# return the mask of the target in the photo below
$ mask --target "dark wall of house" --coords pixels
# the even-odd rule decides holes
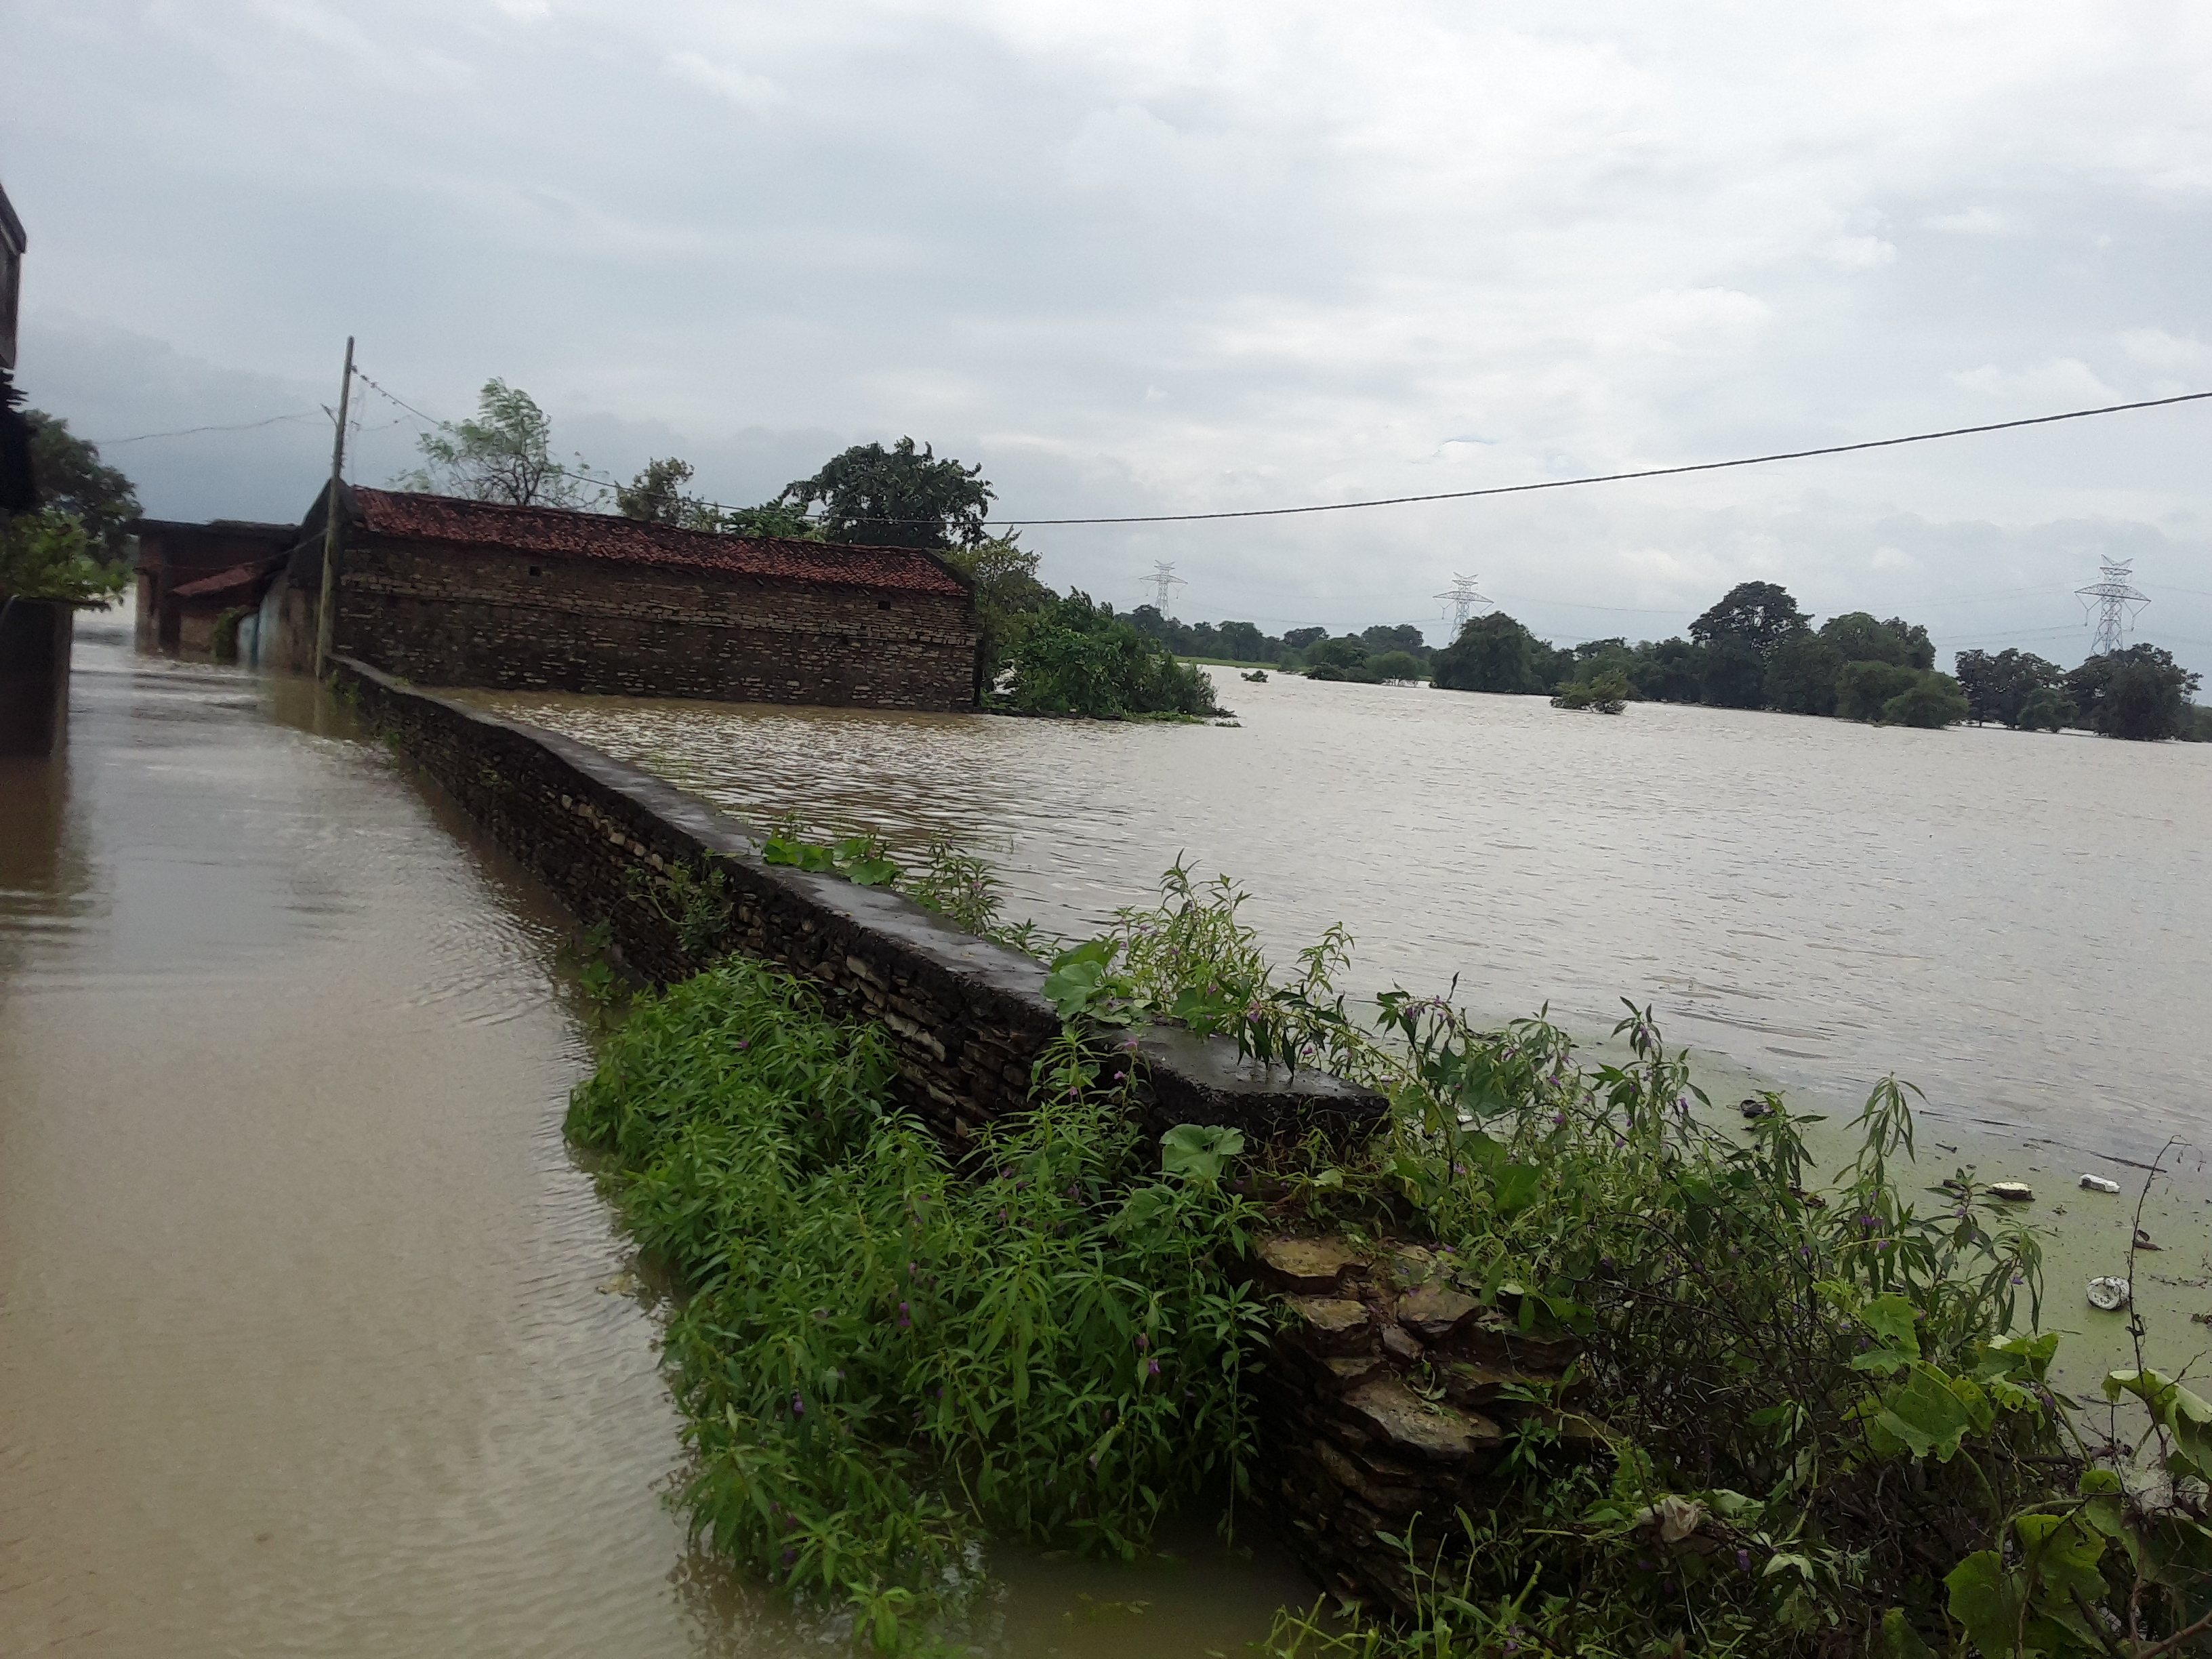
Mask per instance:
[[[138,543],[136,635],[139,649],[179,649],[181,611],[172,594],[176,587],[233,567],[265,561],[291,547],[298,533],[295,526],[218,520],[204,525],[143,520],[137,532]]]
[[[60,741],[65,727],[74,615],[71,607],[59,602],[13,599],[0,600],[0,756],[49,756]]]
[[[336,650],[420,684],[941,711],[973,706],[975,629],[967,599],[675,571],[368,538],[344,551]]]

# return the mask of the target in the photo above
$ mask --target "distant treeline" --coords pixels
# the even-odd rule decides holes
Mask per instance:
[[[2212,740],[2212,712],[2192,703],[2201,678],[2179,666],[2167,650],[2142,643],[2087,659],[2071,672],[2027,652],[1959,652],[1952,675],[1936,672],[1935,647],[1924,625],[1854,611],[1815,625],[1784,587],[1769,582],[1741,583],[1690,625],[1688,636],[1633,642],[1621,636],[1556,647],[1501,611],[1470,619],[1450,644],[1432,650],[1412,625],[1379,626],[1333,638],[1318,627],[1267,636],[1251,623],[1183,623],[1146,605],[1128,614],[1135,629],[1185,656],[1209,656],[1303,670],[1310,678],[1372,682],[1427,679],[1442,689],[1548,696],[1595,685],[1624,699],[1761,709],[1924,727],[1972,721],[2050,731],[2074,726],[2121,738]]]

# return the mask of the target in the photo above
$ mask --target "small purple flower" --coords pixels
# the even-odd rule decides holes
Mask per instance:
[[[805,1408],[802,1396],[795,1391],[792,1401],[792,1413],[794,1418],[803,1418]]]
[[[1134,1338],[1134,1346],[1140,1353],[1149,1348],[1149,1339],[1147,1335],[1140,1333]]]
[[[898,1328],[903,1330],[910,1328],[911,1322],[908,1303],[902,1301],[899,1305],[899,1313],[897,1323]]]
[[[1751,1561],[1747,1550],[1740,1548],[1735,1553],[1736,1561],[1740,1571],[1747,1573],[1751,1571]]]
[[[1148,1360],[1148,1376],[1156,1376],[1160,1374],[1160,1367],[1157,1358]]]

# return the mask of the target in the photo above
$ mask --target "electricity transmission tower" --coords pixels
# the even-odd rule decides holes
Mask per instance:
[[[2101,580],[2075,592],[2084,600],[2086,611],[2094,601],[2098,614],[2092,655],[2105,655],[2118,650],[2136,614],[2151,601],[2129,585],[2132,561],[2100,560]]]
[[[1154,588],[1156,594],[1156,607],[1164,617],[1170,614],[1174,588],[1185,585],[1185,580],[1175,574],[1175,566],[1170,562],[1157,562],[1152,574],[1145,579],[1146,584]]]
[[[1471,614],[1479,607],[1488,607],[1493,603],[1477,591],[1475,576],[1455,574],[1451,589],[1433,597],[1450,604],[1453,612],[1451,639],[1455,641]]]

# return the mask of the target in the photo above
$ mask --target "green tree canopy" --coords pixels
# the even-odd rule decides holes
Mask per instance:
[[[1995,721],[2014,726],[2023,724],[2023,711],[2040,690],[2057,691],[2064,684],[2064,672],[2055,664],[2014,647],[1992,656],[1981,650],[1961,651],[1954,655],[1955,676],[1971,706],[1968,718],[1978,723]]]
[[[1694,642],[1711,647],[1727,639],[1740,641],[1757,658],[1761,671],[1783,641],[1810,625],[1793,597],[1779,585],[1760,581],[1741,583],[1690,625],[1690,637]]]
[[[1427,678],[1428,671],[1419,658],[1406,649],[1393,649],[1370,659],[1364,665],[1376,679],[1383,681],[1417,681]]]
[[[1077,591],[1059,602],[1024,632],[1012,655],[1012,683],[1006,706],[1025,712],[1068,714],[1112,719],[1131,714],[1170,713],[1203,717],[1217,712],[1211,678],[1196,667],[1181,664],[1163,643],[1139,633],[1127,620]]]
[[[1838,675],[1835,714],[1841,718],[1869,721],[1881,720],[1887,703],[1911,690],[1920,684],[1920,672],[1901,665],[1875,659],[1846,663]]]
[[[1837,651],[1841,661],[1877,661],[1922,670],[1934,668],[1935,648],[1925,627],[1893,617],[1882,622],[1867,611],[1852,611],[1831,617],[1818,631]]]
[[[1358,636],[1371,653],[1382,654],[1393,651],[1401,651],[1417,655],[1424,654],[1425,646],[1421,629],[1411,624],[1388,625],[1377,624],[1364,629]]]
[[[628,485],[617,485],[614,494],[617,513],[632,519],[690,528],[709,529],[719,528],[719,514],[712,508],[683,492],[683,486],[695,476],[692,465],[675,457],[650,459]]]
[[[2091,729],[2103,735],[2136,740],[2154,740],[2178,737],[2191,724],[2191,699],[2201,684],[2201,676],[2179,667],[2168,650],[2143,642],[2108,654],[2091,657],[2066,678],[2065,689]]]
[[[127,527],[143,511],[131,481],[119,470],[101,461],[97,447],[70,432],[67,421],[33,408],[21,411],[29,429],[30,460],[40,507],[74,520],[87,537],[94,556],[114,562],[125,559]]]
[[[1285,647],[1294,651],[1302,651],[1308,647],[1328,637],[1328,629],[1321,627],[1304,627],[1287,630],[1282,637]]]
[[[1553,647],[1536,638],[1522,623],[1502,611],[1469,619],[1454,642],[1435,653],[1430,663],[1433,684],[1443,689],[1522,695],[1550,692],[1554,678],[1548,672],[1553,659]]]
[[[831,459],[814,477],[788,484],[777,501],[801,510],[819,503],[825,538],[832,542],[941,550],[955,546],[974,547],[986,539],[985,519],[995,494],[978,466],[969,467],[952,459],[937,459],[930,445],[917,448],[911,437],[902,437],[889,450],[878,442],[854,446]]]
[[[579,507],[598,493],[550,457],[550,420],[527,393],[494,377],[481,388],[477,417],[424,434],[417,442],[425,464],[393,481],[401,489],[519,506]]]
[[[1055,608],[1059,596],[1036,576],[1040,557],[1008,538],[984,541],[972,547],[949,550],[944,560],[967,578],[972,588],[981,637],[978,647],[978,691],[980,698],[1000,673],[1028,629]]]
[[[1835,713],[1838,677],[1846,660],[1823,629],[1821,633],[1802,632],[1792,635],[1778,646],[1767,665],[1764,689],[1765,705],[1783,712],[1828,716]]]
[[[1956,723],[1967,718],[1968,703],[1954,678],[1935,672],[1905,669],[1915,676],[1912,685],[1882,704],[1881,723],[1932,729]]]

